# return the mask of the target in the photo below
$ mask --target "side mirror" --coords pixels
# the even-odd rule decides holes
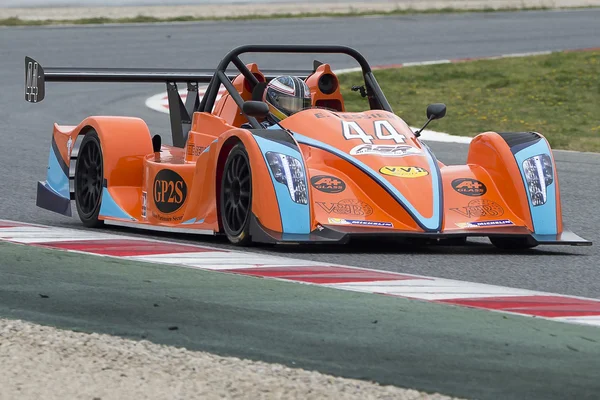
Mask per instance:
[[[428,105],[427,110],[427,116],[428,120],[431,120],[440,119],[444,117],[446,113],[446,105],[442,103],[436,103]]]
[[[266,117],[269,113],[269,106],[265,102],[259,101],[251,101],[253,100],[244,102],[242,107],[242,111],[247,115],[253,117]]]
[[[427,106],[427,116],[428,120],[423,126],[423,127],[414,133],[416,137],[419,137],[421,133],[427,126],[431,121],[436,119],[440,119],[444,117],[446,113],[446,105],[442,103],[434,103]]]

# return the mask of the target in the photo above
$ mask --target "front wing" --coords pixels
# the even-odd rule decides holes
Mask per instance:
[[[291,234],[272,231],[265,227],[253,216],[251,223],[251,234],[254,242],[278,244],[315,244],[332,243],[345,244],[354,238],[385,238],[413,240],[418,239],[428,239],[434,241],[446,239],[452,239],[472,237],[514,237],[527,238],[532,245],[557,245],[588,246],[593,244],[568,230],[556,235],[543,235],[532,233],[525,227],[505,227],[485,228],[474,230],[455,230],[445,233],[420,232],[385,229],[369,228],[353,226],[327,225],[319,225],[317,229],[307,234]]]

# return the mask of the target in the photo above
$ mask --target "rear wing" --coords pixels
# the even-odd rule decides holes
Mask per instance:
[[[42,101],[45,96],[45,82],[115,82],[119,83],[140,82],[166,82],[172,134],[174,146],[184,147],[191,123],[193,113],[197,111],[212,112],[220,86],[223,85],[236,104],[243,110],[244,100],[232,84],[232,80],[239,74],[243,75],[253,90],[259,82],[238,56],[248,53],[344,54],[351,57],[360,65],[367,95],[371,109],[378,109],[394,112],[380,88],[369,64],[362,54],[350,47],[337,45],[244,45],[236,48],[227,53],[215,70],[194,70],[126,69],[104,68],[99,69],[85,68],[44,68],[36,61],[29,57],[25,58],[25,100],[34,103]],[[313,71],[262,71],[267,81],[279,75],[294,75],[304,79],[313,73],[319,62],[315,62]],[[184,104],[177,89],[177,82],[186,82],[188,95]],[[245,115],[253,129],[258,129],[262,127],[254,116]],[[198,86],[202,83],[209,83],[201,102],[198,93]],[[238,70],[233,74],[227,70],[231,64]]]
[[[199,110],[200,104],[198,89],[200,84],[209,84],[216,74],[215,70],[173,69],[168,70],[148,68],[137,69],[129,68],[75,68],[53,67],[44,68],[40,63],[30,57],[25,57],[25,101],[32,103],[37,103],[44,100],[46,92],[45,86],[47,82],[126,83],[166,83],[173,144],[177,147],[184,147],[186,138],[191,126],[193,113]],[[264,71],[265,79],[270,80],[279,75],[293,75],[305,78],[313,71]],[[187,84],[187,95],[185,104],[179,94],[177,83],[183,83]],[[236,71],[235,73],[226,73],[227,80],[231,81],[240,73]]]

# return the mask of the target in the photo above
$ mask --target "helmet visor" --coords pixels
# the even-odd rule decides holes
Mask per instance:
[[[310,98],[304,98],[289,96],[279,96],[277,101],[279,109],[287,115],[291,115],[297,112],[311,107],[311,102]]]

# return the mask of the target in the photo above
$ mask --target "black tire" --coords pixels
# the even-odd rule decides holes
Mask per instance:
[[[503,250],[524,250],[532,248],[537,246],[537,243],[531,239],[526,237],[489,237],[491,243],[496,247]]]
[[[104,221],[98,219],[102,199],[103,181],[103,157],[99,138],[95,130],[90,130],[85,136],[80,145],[75,168],[74,187],[76,207],[80,218],[84,226],[93,228],[102,226]]]
[[[219,200],[221,225],[229,241],[233,244],[241,246],[247,245],[251,243],[250,230],[251,209],[252,199],[252,176],[248,154],[244,148],[243,144],[239,143],[233,147],[228,156],[223,170]]]

